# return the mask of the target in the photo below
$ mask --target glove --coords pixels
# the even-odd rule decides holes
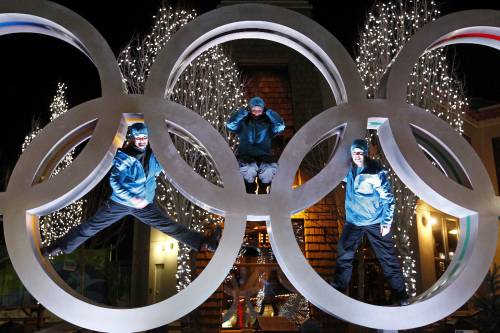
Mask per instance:
[[[381,236],[383,237],[387,235],[390,232],[391,226],[386,224],[381,224],[380,227]]]

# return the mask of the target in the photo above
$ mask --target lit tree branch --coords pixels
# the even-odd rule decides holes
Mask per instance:
[[[226,131],[225,122],[231,112],[243,105],[242,83],[236,65],[230,58],[223,47],[217,46],[206,51],[193,61],[184,71],[177,82],[170,98],[174,101],[187,107],[200,115],[219,131],[233,149],[237,140]],[[196,15],[195,11],[175,10],[170,7],[163,6],[153,18],[154,22],[151,32],[145,38],[138,38],[131,42],[120,54],[118,58],[127,92],[132,93],[142,93],[152,65],[159,51],[176,31],[193,19]],[[164,208],[174,221],[181,223],[195,230],[202,231],[209,223],[220,223],[222,218],[211,214],[194,205],[183,196],[164,178],[158,178],[157,201]],[[222,186],[221,180],[209,155],[200,147],[177,136],[173,136],[174,142],[180,154],[193,169],[210,182]],[[192,277],[190,251],[186,246],[180,244],[177,273],[178,281],[177,289],[181,290],[190,283]]]
[[[398,53],[408,40],[420,27],[436,19],[441,14],[437,6],[433,1],[421,0],[412,0],[404,2],[385,2],[379,1],[368,15],[367,21],[361,31],[358,46],[357,66],[363,80],[368,98],[374,98],[377,94],[377,90],[383,76],[387,71]],[[447,122],[461,134],[463,122],[462,117],[468,105],[461,82],[454,75],[454,68],[449,62],[445,50],[437,49],[426,53],[420,57],[412,72],[408,88],[408,103],[416,105],[434,114]],[[390,171],[390,179],[392,183],[396,202],[396,209],[394,217],[395,240],[400,253],[408,292],[413,296],[416,292],[416,265],[411,243],[410,234],[414,227],[414,214],[417,198],[402,182],[391,169],[382,151],[378,149],[377,156]],[[372,132],[369,135],[373,145],[380,147],[376,133]]]

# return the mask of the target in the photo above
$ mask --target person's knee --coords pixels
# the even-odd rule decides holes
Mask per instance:
[[[174,223],[170,218],[164,214],[159,209],[156,215],[152,216],[139,216],[138,219],[142,222],[152,227],[157,228],[162,228],[171,227]]]
[[[86,228],[79,231],[79,235],[85,237],[90,237],[94,235],[100,231],[100,229],[94,228]]]
[[[347,258],[337,258],[336,265],[338,267],[347,268],[352,267],[352,261],[354,260]]]
[[[256,164],[257,163],[240,163],[240,172],[243,177],[245,181],[250,183],[254,182],[258,172],[258,168]]]
[[[81,236],[88,237],[90,237],[94,235],[106,227],[103,224],[99,223],[87,223],[80,226],[78,232]]]
[[[393,264],[395,265],[384,265],[386,266],[382,268],[387,272],[387,275],[396,276],[400,274],[401,274],[401,267],[397,264]]]
[[[343,249],[337,249],[337,263],[346,264],[351,264],[354,258],[354,252],[352,251],[347,251]]]
[[[251,183],[255,182],[255,180],[257,173],[250,172],[242,174],[244,179],[247,183]]]
[[[262,163],[262,164],[259,170],[259,178],[262,182],[266,184],[271,183],[277,171],[277,164],[275,163]]]
[[[264,172],[259,174],[259,179],[260,179],[262,183],[267,184],[271,183],[273,179],[274,175],[275,174],[268,171]]]

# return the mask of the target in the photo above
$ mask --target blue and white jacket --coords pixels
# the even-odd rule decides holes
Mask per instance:
[[[263,115],[258,117],[252,117],[250,113],[250,109],[248,108],[242,108],[232,113],[226,124],[228,130],[238,134],[239,142],[237,155],[239,160],[246,162],[251,162],[255,161],[264,162],[274,162],[271,152],[271,138],[284,132],[285,126],[283,119],[274,111],[270,109],[264,109]]]
[[[358,168],[354,165],[352,166],[344,180],[346,183],[346,198],[345,202],[346,216],[346,222],[359,226],[363,226],[375,224],[391,225],[395,206],[393,193],[387,177],[387,170],[383,169],[377,161],[369,159],[368,158],[364,168]]]
[[[133,207],[131,200],[135,198],[144,199],[151,203],[153,202],[155,196],[156,182],[156,178],[163,170],[163,169],[152,152],[146,155],[148,166],[148,170],[146,175],[143,164],[136,158],[119,149],[113,161],[113,165],[109,179],[112,190],[111,200],[130,207]]]

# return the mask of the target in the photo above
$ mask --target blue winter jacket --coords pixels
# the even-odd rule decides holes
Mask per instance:
[[[127,206],[132,207],[131,199],[136,198],[144,199],[151,203],[153,202],[155,196],[156,182],[156,178],[163,170],[152,151],[148,158],[148,171],[146,176],[143,166],[140,161],[134,157],[127,154],[119,149],[114,159],[109,180],[112,191],[111,200]]]
[[[232,114],[227,122],[226,127],[230,131],[238,134],[239,139],[239,143],[237,155],[239,159],[245,162],[259,161],[268,162],[272,162],[271,145],[271,139],[284,131],[285,127],[284,121],[277,113],[270,109],[265,109],[262,116],[258,117],[252,117],[248,108],[241,108]]]
[[[391,225],[393,217],[394,207],[394,197],[392,193],[391,186],[387,178],[387,171],[381,167],[379,163],[369,158],[364,168],[358,174],[358,167],[352,166],[344,180],[346,183],[346,197],[345,201],[346,217],[346,222],[361,226],[377,224]]]

